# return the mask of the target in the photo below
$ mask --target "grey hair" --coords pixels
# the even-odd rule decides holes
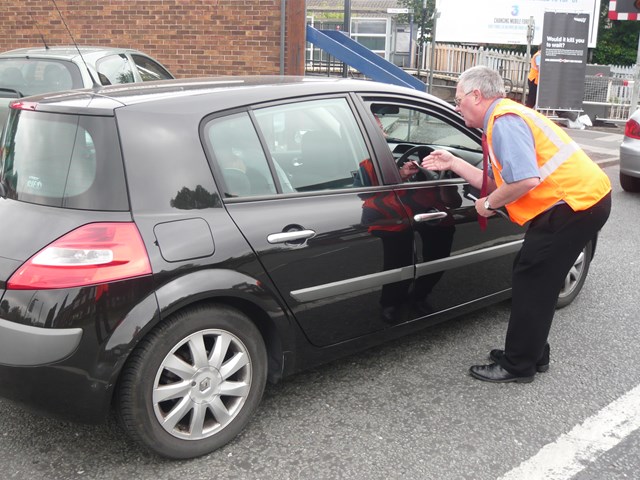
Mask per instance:
[[[503,80],[497,71],[491,69],[485,66],[480,65],[469,68],[460,75],[458,82],[465,93],[476,89],[480,91],[483,97],[491,99],[492,98],[505,97],[506,93]]]

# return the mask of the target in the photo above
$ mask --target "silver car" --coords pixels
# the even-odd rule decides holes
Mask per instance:
[[[100,85],[122,84],[174,78],[172,74],[156,60],[143,53],[133,49],[83,46],[77,48],[73,46],[46,47],[25,48],[8,51],[0,54],[0,126],[4,125],[8,112],[8,103],[14,99],[37,94],[73,89],[91,87],[96,83]]]
[[[623,189],[630,192],[640,192],[640,110],[636,110],[626,122],[624,136],[620,149],[620,182]]]

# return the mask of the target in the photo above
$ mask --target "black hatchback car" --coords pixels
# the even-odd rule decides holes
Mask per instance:
[[[301,78],[259,78],[196,79],[110,87],[30,97],[13,103],[1,143],[0,190],[0,394],[58,416],[86,422],[99,422],[114,406],[127,432],[145,447],[170,458],[187,458],[205,454],[227,443],[242,430],[260,402],[265,383],[509,297],[512,260],[521,245],[524,230],[500,216],[491,217],[486,231],[479,228],[472,198],[479,193],[455,175],[420,171],[408,179],[400,174],[403,163],[421,158],[434,148],[448,149],[472,164],[481,163],[480,132],[467,127],[451,106],[425,93],[366,81]],[[596,239],[576,261],[558,305],[568,305],[583,285]]]

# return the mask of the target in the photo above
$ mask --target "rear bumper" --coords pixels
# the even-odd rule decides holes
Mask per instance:
[[[22,290],[6,290],[2,299],[2,317],[0,321],[0,396],[16,401],[30,408],[59,418],[87,423],[99,423],[105,419],[109,411],[118,375],[128,355],[142,336],[149,324],[155,324],[158,317],[157,301],[152,291],[153,277],[138,277],[121,282],[72,289],[55,289],[38,291]]]
[[[0,392],[1,396],[37,413],[67,421],[94,424],[102,423],[105,419],[110,407],[112,387],[109,383],[99,379],[89,377],[82,371],[61,363],[53,366],[21,367],[0,365]]]
[[[625,140],[620,147],[620,172],[627,175],[635,177],[640,177],[640,141],[629,142]]]
[[[67,328],[53,329],[20,324],[0,318],[0,395],[17,402],[31,409],[63,419],[87,423],[98,423],[103,420],[109,407],[112,385],[106,379],[90,374],[96,369],[91,365],[83,365],[77,357],[83,357],[80,351],[89,349],[97,353],[98,347],[82,328]]]
[[[57,362],[69,356],[77,349],[82,337],[82,329],[78,328],[52,329],[19,324],[2,319],[0,319],[0,364],[15,366],[34,366]]]

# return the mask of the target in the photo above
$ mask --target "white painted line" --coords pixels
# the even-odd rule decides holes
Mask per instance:
[[[614,148],[609,147],[587,146],[586,145],[581,147],[584,151],[590,151],[598,153],[607,154],[609,154],[613,156],[619,156],[619,146],[614,149]]]
[[[640,384],[633,389],[572,429],[569,433],[561,435],[555,442],[546,445],[535,455],[501,477],[499,480],[567,480],[586,468],[602,454],[619,444],[626,436],[640,428]]]
[[[600,141],[610,141],[616,143],[622,142],[623,134],[609,134],[606,136],[598,137],[597,140]]]

